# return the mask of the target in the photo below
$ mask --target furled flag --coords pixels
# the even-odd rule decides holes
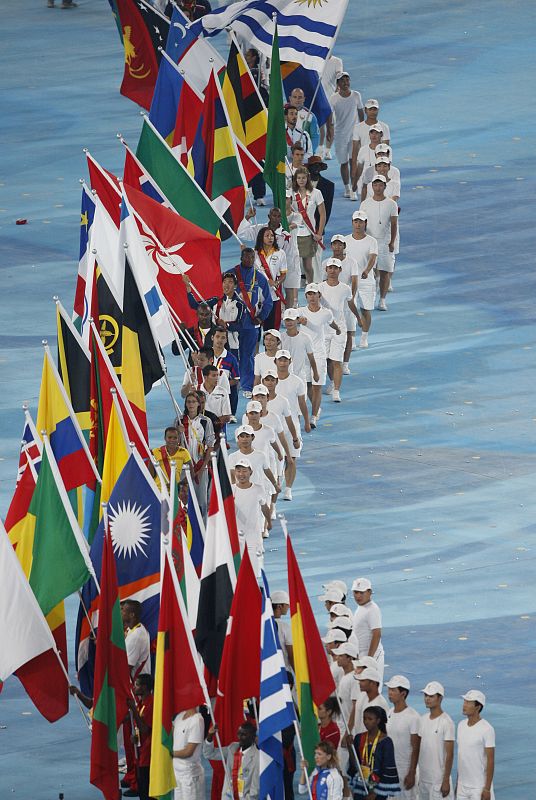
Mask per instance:
[[[145,250],[145,271],[158,285],[166,301],[178,319],[190,325],[196,318],[195,313],[188,304],[186,288],[180,275],[187,273],[192,283],[203,298],[221,295],[220,240],[173,211],[161,205],[141,192],[125,184],[124,191],[130,206],[133,210],[138,231]],[[141,269],[141,262],[136,266]]]
[[[90,452],[79,423],[51,355],[47,345],[45,347],[36,426],[39,432],[45,431],[48,435],[58,466],[67,491],[87,483],[92,484],[97,476]]]
[[[107,530],[102,545],[102,555],[100,571],[101,579],[101,592],[98,598],[97,606],[99,617],[99,625],[96,645],[92,724],[90,782],[101,790],[106,800],[118,800],[118,753],[117,732],[127,712],[127,698],[131,695],[130,678],[121,613],[115,561],[111,534]]]
[[[173,719],[179,713],[206,702],[206,694],[203,690],[201,668],[189,626],[180,590],[173,577],[169,554],[166,553],[163,569],[162,587],[156,650],[155,677],[149,789],[152,797],[166,796],[176,785],[173,767]]]
[[[118,178],[111,172],[102,167],[90,153],[86,150],[86,157],[91,187],[96,193],[111,219],[117,228],[119,228],[120,220],[121,194]]]
[[[230,477],[230,469],[227,460],[227,451],[224,442],[222,447],[218,448],[217,455],[216,472],[213,479],[216,484],[216,488],[223,505],[228,531],[228,536],[230,543],[236,572],[238,572],[241,558],[236,517],[236,513]]]
[[[282,739],[282,731],[296,723],[296,715],[283,657],[276,630],[266,577],[262,571],[263,586],[262,591],[261,655],[261,671],[258,742],[260,753],[260,796],[270,800],[284,800],[284,784],[283,780],[284,762]]]
[[[178,214],[212,234],[217,234],[223,221],[213,204],[184,167],[181,162],[146,117],[145,117],[136,153],[137,157],[143,166],[151,176]]]
[[[173,489],[170,493],[169,521],[166,528],[171,531],[170,542],[171,554],[187,610],[191,628],[194,632],[197,622],[200,586],[199,576],[196,571],[190,552],[191,543],[191,528],[186,511],[179,498],[178,485],[175,480]],[[165,502],[163,498],[163,507]]]
[[[191,477],[189,483],[188,501],[186,514],[187,526],[186,535],[191,558],[197,574],[200,576],[201,572],[203,558],[205,534],[205,527],[195,493],[191,485]]]
[[[246,62],[234,39],[230,47],[225,74],[223,78],[222,87],[223,95],[231,125],[236,136],[254,157],[259,161],[264,160],[266,154],[267,112],[255,82],[252,77]]]
[[[272,190],[274,206],[278,207],[281,211],[283,229],[288,229],[288,223],[286,219],[286,191],[285,162],[287,151],[284,116],[282,86],[279,53],[277,25],[276,24],[273,39],[273,45],[271,57],[271,68],[268,125],[266,156],[264,171],[264,178]]]
[[[231,230],[236,231],[243,218],[246,192],[245,183],[232,132],[227,117],[220,87],[213,72],[206,87],[202,113],[190,155],[189,171],[193,174],[197,183],[212,201],[214,206],[226,222],[227,226],[220,226],[220,237],[226,240],[231,234]]]
[[[29,411],[25,408],[25,423],[19,458],[19,468],[15,490],[5,518],[5,527],[12,544],[15,549],[24,530],[25,520],[35,487],[42,457],[42,443],[36,432],[34,424]]]
[[[301,88],[305,95],[305,107],[311,110],[320,126],[324,125],[333,111],[320,80],[318,72],[314,70],[308,70],[299,63],[293,62],[286,62],[281,65],[281,70],[285,92],[288,98],[294,88]],[[311,109],[311,102],[315,98]]]
[[[347,7],[349,0],[332,0],[321,2],[317,0],[240,0],[236,2],[230,2],[203,17],[191,25],[190,30],[195,34],[212,36],[231,25],[239,39],[247,41],[249,46],[258,50],[267,57],[271,57],[272,39],[272,15],[277,14],[281,37],[281,56],[286,61],[300,62],[306,68],[322,71],[324,63],[330,52]]]
[[[12,673],[17,676],[40,713],[50,722],[54,722],[68,712],[67,692],[67,678],[61,667],[55,641],[9,540],[3,525],[0,520],[0,640],[2,644],[0,651],[0,686]]]
[[[105,445],[100,502],[107,504],[117,481],[127,462],[130,455],[122,414],[117,400],[114,396],[108,427],[108,431]]]
[[[201,117],[203,106],[204,95],[198,92],[189,84],[187,80],[184,80],[178,105],[173,136],[171,144],[172,148],[183,165],[187,167],[189,160],[191,151],[195,138],[199,121]]]
[[[223,502],[216,486],[217,481],[213,479],[210,496],[201,578],[198,616],[195,637],[197,648],[202,657],[209,674],[211,691],[215,689],[215,681],[219,672],[228,619],[236,581],[236,570],[229,535]]]
[[[125,63],[123,79],[120,90],[122,94],[148,110],[150,106],[157,78],[160,58],[159,48],[165,48],[169,27],[169,20],[149,3],[142,0],[115,0],[122,31]]]
[[[323,703],[335,690],[335,685],[303,580],[292,545],[290,536],[287,535],[287,561],[292,635],[295,675],[295,684],[298,700],[302,744],[305,757],[309,764],[314,764],[314,750],[318,740],[318,725],[314,707]]]
[[[90,315],[90,308],[88,298],[88,289],[87,285],[89,265],[92,259],[90,252],[91,229],[93,224],[95,213],[95,202],[87,186],[83,184],[82,191],[80,229],[79,263],[73,310],[73,321],[78,331],[81,332],[84,322]]]
[[[218,679],[217,693],[214,714],[219,730],[222,744],[226,746],[236,741],[237,731],[244,718],[244,701],[252,697],[258,698],[260,690],[260,652],[261,622],[261,597],[255,574],[246,547],[241,563],[229,616]]]
[[[83,341],[60,301],[56,300],[56,308],[58,351],[58,371],[63,385],[66,391],[85,439],[89,441],[91,424],[90,401],[90,383],[91,361],[90,351]]]
[[[160,543],[161,513],[160,496],[156,486],[138,453],[133,451],[114,488],[108,504],[108,518],[116,560],[120,599],[132,598],[142,603],[142,622],[149,632],[152,641],[156,638],[157,627],[160,583]],[[93,645],[91,641],[89,624],[84,611],[85,606],[94,627],[97,627],[98,594],[94,581],[89,581],[83,587],[81,608],[79,612],[76,641],[77,665],[82,691],[91,696],[93,683]],[[91,549],[91,556],[98,579],[103,545],[104,523],[101,519]]]
[[[17,480],[17,485],[20,481],[28,465],[34,476],[34,481],[36,480],[41,460],[42,444],[33,420],[26,406],[23,406],[25,418],[23,433],[21,438],[21,442]]]

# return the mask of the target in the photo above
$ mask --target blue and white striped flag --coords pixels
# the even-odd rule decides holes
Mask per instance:
[[[262,593],[261,645],[261,674],[258,743],[260,754],[260,800],[284,800],[283,770],[284,762],[281,731],[295,722],[296,717],[282,653],[277,634],[266,576],[262,571],[263,588]]]
[[[300,62],[306,69],[313,69],[321,73],[348,4],[348,0],[241,0],[227,4],[190,25],[190,30],[196,35],[213,36],[231,25],[239,39],[247,41],[249,47],[255,47],[267,57],[271,56],[273,29],[272,14],[277,13],[280,54],[281,61]]]

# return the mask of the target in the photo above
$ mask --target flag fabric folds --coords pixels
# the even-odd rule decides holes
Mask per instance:
[[[164,560],[156,652],[155,677],[150,771],[150,795],[159,798],[171,791],[176,785],[173,767],[173,718],[180,712],[206,702],[200,679],[200,668],[179,589],[173,578],[168,552]]]
[[[255,574],[246,547],[241,563],[229,616],[228,624],[219,673],[216,703],[214,709],[214,715],[219,729],[221,741],[224,746],[236,741],[237,731],[244,718],[244,700],[253,697],[258,698],[260,686],[260,651],[261,617],[261,597]]]
[[[157,630],[160,581],[160,549],[161,509],[160,494],[138,453],[134,451],[130,456],[113,490],[108,503],[108,519],[115,555],[120,598],[137,600],[142,603],[142,621],[154,642]],[[78,618],[76,641],[77,664],[82,692],[92,695],[93,667],[94,656],[88,621],[81,606]],[[89,580],[82,589],[82,601],[92,621],[93,626],[97,628],[98,593],[94,580]],[[104,520],[102,519],[97,529],[91,549],[91,557],[97,578],[99,579],[104,533]]]
[[[293,62],[286,62],[281,65],[281,71],[285,93],[288,98],[294,88],[300,88],[304,91],[305,97],[305,107],[311,110],[315,116],[319,126],[325,125],[332,111],[331,106],[321,83],[319,75],[316,70],[308,70],[299,63]],[[313,107],[311,109],[311,102],[315,96]]]
[[[26,468],[29,467],[36,480],[41,460],[42,444],[33,420],[27,408],[24,408],[25,421],[21,440],[21,444],[19,456],[19,463],[17,477],[17,485],[21,479]]]
[[[89,191],[87,186],[83,185],[82,191],[80,230],[79,262],[74,304],[73,308],[74,312],[73,319],[79,332],[82,330],[82,326],[89,315],[90,310],[87,301],[87,288],[86,284],[87,280],[89,264],[91,260],[90,245],[91,231],[95,214],[95,202]]]
[[[278,207],[281,211],[283,228],[287,230],[288,226],[286,218],[286,194],[285,161],[287,153],[280,62],[277,25],[273,37],[273,45],[271,57],[271,70],[266,157],[264,169],[264,178],[272,190],[274,206]]]
[[[106,800],[117,800],[118,792],[118,756],[117,731],[127,711],[127,699],[130,695],[130,679],[120,607],[117,578],[111,533],[106,531],[103,542],[100,574],[101,578],[101,593],[98,600],[99,626],[96,647],[91,746],[90,782],[101,790]]]
[[[39,711],[49,722],[53,722],[65,715],[69,709],[66,700],[67,678],[62,670],[53,637],[10,542],[3,525],[0,520],[0,640],[2,644],[0,651],[0,684],[15,673]]]
[[[261,638],[261,671],[258,743],[260,754],[260,796],[272,800],[284,800],[284,785],[283,778],[284,762],[282,742],[282,731],[289,726],[293,726],[296,719],[295,711],[284,662],[276,630],[266,577],[263,571]]]
[[[169,27],[169,20],[148,3],[141,0],[115,0],[122,30],[125,64],[120,93],[149,110],[157,79],[160,56],[158,48],[165,48]]]
[[[301,738],[305,757],[309,764],[314,764],[314,748],[318,741],[318,726],[314,707],[323,703],[335,690],[335,685],[301,574],[289,536],[287,536],[287,560],[292,636],[297,697],[300,717]]]
[[[57,301],[56,308],[58,351],[58,370],[61,380],[74,411],[85,440],[89,442],[89,436],[91,425],[90,403],[91,359],[90,353],[61,303]]]
[[[223,447],[218,448],[216,464],[216,473],[213,480],[216,485],[216,489],[222,501],[223,505],[232,555],[236,573],[238,572],[241,558],[235,507],[230,477],[230,470],[227,461],[227,451],[224,443]]]
[[[222,85],[223,96],[226,104],[231,125],[236,136],[255,158],[259,161],[263,160],[266,154],[267,112],[241,52],[234,41],[232,41]]]
[[[238,38],[248,42],[248,46],[256,48],[266,56],[270,58],[272,42],[272,15],[276,13],[281,34],[281,51],[283,60],[299,62],[309,69],[321,70],[333,44],[337,31],[346,11],[348,0],[332,0],[322,3],[311,0],[239,0],[239,2],[229,2],[191,25],[191,31],[197,35],[214,35],[231,25]]]

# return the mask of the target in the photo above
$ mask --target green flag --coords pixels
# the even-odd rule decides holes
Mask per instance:
[[[288,230],[288,222],[286,216],[286,196],[285,163],[287,148],[285,132],[284,104],[277,27],[275,24],[272,51],[269,99],[266,156],[264,170],[264,178],[272,190],[274,205],[281,210],[283,228]]]
[[[148,120],[145,118],[136,153],[138,160],[160,188],[165,197],[177,212],[186,219],[212,234],[217,235],[223,220],[213,208],[204,192],[200,188],[160,135]]]

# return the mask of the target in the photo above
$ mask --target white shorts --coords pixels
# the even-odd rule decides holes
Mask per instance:
[[[326,337],[326,346],[327,358],[333,361],[342,363],[346,344],[346,331],[344,328],[339,335],[335,334]]]
[[[325,356],[318,356],[314,354],[314,355],[319,377],[319,381],[314,381],[312,377],[312,370],[309,362],[307,362],[305,379],[306,383],[311,383],[312,385],[325,386],[327,375],[327,360]]]
[[[343,141],[338,141],[336,136],[334,146],[335,144],[335,151],[336,157],[339,163],[342,164],[346,163],[351,160],[352,154],[353,141],[351,137],[349,141],[341,140]]]
[[[357,319],[348,306],[346,306],[344,313],[346,325],[347,332],[351,333],[355,333],[357,326]]]
[[[360,282],[358,293],[360,306],[362,309],[370,311],[374,309],[376,296],[376,290],[375,281],[374,278],[371,284],[367,284],[363,281]]]
[[[282,289],[299,289],[301,284],[301,270],[299,256],[298,258],[297,254],[293,264],[288,263],[288,268],[285,280],[282,285]]]
[[[379,252],[376,264],[376,269],[390,273],[393,273],[395,268],[395,254],[390,252],[385,252],[380,254]]]
[[[458,800],[481,800],[482,793],[483,787],[479,788],[467,787],[458,783],[456,796]],[[492,787],[490,795],[490,800],[494,800],[495,794]]]
[[[419,800],[454,800],[454,796],[452,786],[451,782],[449,794],[444,798],[441,792],[441,783],[425,783],[421,781],[419,783],[418,796]]]

